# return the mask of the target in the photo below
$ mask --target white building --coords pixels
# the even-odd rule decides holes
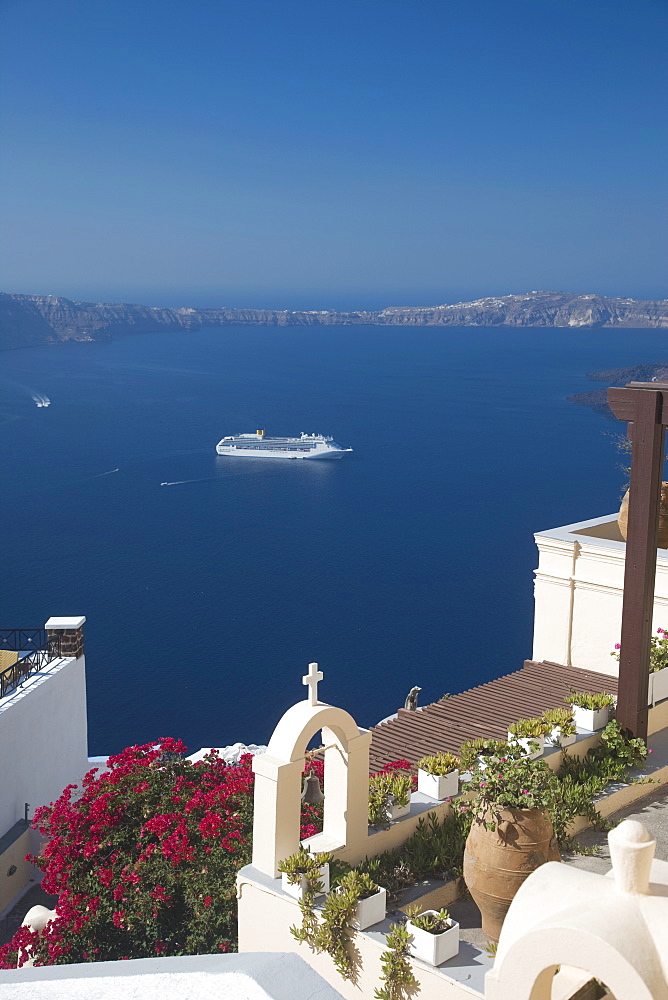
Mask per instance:
[[[535,607],[533,659],[575,666],[618,676],[618,661],[610,654],[620,640],[626,545],[619,532],[617,513],[535,533],[539,556],[535,582]],[[668,549],[658,549],[657,556],[653,632],[659,627],[668,629]]]
[[[80,782],[90,765],[88,757],[83,618],[50,618],[42,630],[0,630],[0,848],[0,917],[40,874],[25,859],[26,853],[39,850],[39,837],[29,826],[36,807],[51,803],[69,783]]]

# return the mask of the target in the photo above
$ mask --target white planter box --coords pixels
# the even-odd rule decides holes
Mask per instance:
[[[555,727],[546,738],[545,742],[547,746],[551,746],[565,748],[573,744],[576,739],[576,734],[574,733],[570,735],[564,736],[561,731],[560,727]]]
[[[587,732],[594,732],[602,729],[609,723],[610,712],[611,706],[605,706],[599,709],[586,709],[574,704],[573,709],[576,727]]]
[[[400,806],[394,803],[389,805],[387,811],[387,816],[389,821],[393,821],[409,814],[410,812],[410,799],[409,802],[405,805]]]
[[[508,732],[508,740],[509,744],[519,745],[524,751],[525,755],[532,759],[536,759],[543,755],[545,739],[544,736],[530,737],[517,737]],[[533,749],[537,743],[539,748]]]
[[[355,918],[351,921],[352,927],[358,930],[363,930],[384,920],[386,913],[386,900],[387,894],[385,888],[379,888],[379,891],[374,895],[359,901],[357,905]]]
[[[651,703],[653,704],[668,697],[668,666],[661,670],[650,673],[650,679]]]
[[[443,800],[457,795],[459,790],[459,770],[456,769],[445,775],[434,775],[418,768],[418,791],[436,800]]]
[[[410,920],[406,922],[406,927],[413,939],[409,945],[409,955],[433,966],[438,966],[456,956],[459,950],[459,924],[455,921],[451,921],[451,926],[439,934],[433,934],[420,928],[416,928]],[[426,910],[427,914],[436,914],[435,910]]]
[[[307,880],[303,876],[300,881],[295,883],[289,883],[287,873],[282,873],[282,888],[285,893],[299,900],[302,899],[307,888]],[[330,886],[329,864],[325,864],[319,869],[320,873],[319,880],[323,887],[322,891],[316,895],[328,894]]]

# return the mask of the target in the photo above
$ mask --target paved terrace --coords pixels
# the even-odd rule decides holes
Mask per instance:
[[[444,751],[459,753],[462,741],[481,737],[506,740],[508,725],[519,718],[537,717],[549,708],[563,707],[570,690],[617,694],[618,680],[615,676],[549,662],[526,661],[522,669],[506,675],[415,711],[401,709],[396,717],[371,728],[373,738],[370,753],[371,770],[376,771],[388,763],[398,759],[408,759],[414,766],[421,757]]]

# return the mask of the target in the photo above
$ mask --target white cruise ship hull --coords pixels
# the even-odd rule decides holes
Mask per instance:
[[[352,451],[352,449],[334,449],[321,452],[313,452],[306,454],[294,454],[266,451],[250,450],[241,448],[229,449],[217,447],[217,451],[219,455],[228,455],[234,457],[269,458],[276,459],[301,460],[340,460],[347,451]]]
[[[332,438],[321,435],[302,433],[299,438],[267,437],[263,430],[254,434],[240,434],[223,438],[216,446],[217,453],[222,456],[236,457],[285,459],[290,460],[338,460],[353,449],[340,447]]]

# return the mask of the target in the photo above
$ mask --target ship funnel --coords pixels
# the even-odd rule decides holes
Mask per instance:
[[[263,429],[260,429],[256,430],[256,435],[259,436],[264,436],[265,434],[265,430]]]

